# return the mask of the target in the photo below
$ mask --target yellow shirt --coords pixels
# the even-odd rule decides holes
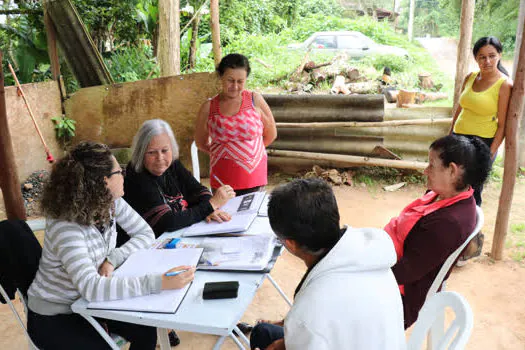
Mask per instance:
[[[478,92],[472,90],[472,86],[479,72],[471,74],[467,81],[465,88],[460,97],[459,102],[462,109],[454,126],[454,132],[458,134],[473,135],[485,138],[494,138],[498,125],[497,117],[499,96],[500,87],[507,78],[502,77],[486,90]]]

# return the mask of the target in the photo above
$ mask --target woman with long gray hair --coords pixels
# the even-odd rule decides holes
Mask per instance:
[[[152,227],[156,237],[167,231],[174,231],[205,219],[221,222],[230,220],[230,215],[219,209],[231,198],[235,196],[233,189],[228,185],[220,187],[213,196],[205,186],[199,183],[178,159],[179,155],[179,150],[172,130],[168,123],[159,119],[145,121],[134,138],[132,148],[132,158],[126,169],[127,173],[124,185],[125,194],[124,198]]]

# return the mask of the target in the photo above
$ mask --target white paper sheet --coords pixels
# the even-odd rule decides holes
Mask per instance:
[[[148,249],[138,251],[133,254],[114,272],[114,276],[119,277],[136,277],[143,276],[147,274],[162,274],[174,267],[182,265],[196,266],[204,249],[198,248],[192,248],[190,249]],[[104,309],[155,312],[168,313],[174,313],[183,299],[191,283],[179,290],[166,290],[162,291],[158,294],[154,294],[143,296],[112,301],[90,302],[87,307],[94,309]]]
[[[256,192],[233,198],[220,209],[229,213],[232,217],[230,221],[220,223],[213,221],[209,223],[204,221],[194,224],[183,231],[182,236],[187,237],[208,235],[228,233],[237,233],[246,231],[250,226],[257,215],[262,202],[265,196],[265,192]],[[246,199],[248,199],[251,198],[250,204],[248,207]]]

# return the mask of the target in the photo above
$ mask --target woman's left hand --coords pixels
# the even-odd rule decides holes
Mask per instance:
[[[231,215],[228,213],[224,211],[220,210],[216,210],[206,218],[206,222],[208,222],[215,221],[220,223],[231,220]]]
[[[101,265],[99,268],[99,275],[103,276],[104,277],[110,277],[114,270],[114,266],[107,260],[105,260]]]

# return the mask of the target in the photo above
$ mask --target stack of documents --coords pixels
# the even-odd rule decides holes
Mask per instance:
[[[183,265],[196,266],[204,250],[200,248],[194,248],[192,249],[153,249],[141,250],[134,253],[113,273],[113,277],[138,277],[150,274],[162,274],[175,267]],[[177,290],[163,290],[158,294],[154,294],[118,300],[109,301],[93,302],[88,303],[87,308],[94,309],[102,309],[168,313],[175,313],[191,284],[191,283],[181,289]]]
[[[230,200],[222,207],[220,209],[229,213],[232,217],[230,221],[219,223],[213,221],[209,223],[202,221],[187,228],[182,232],[182,236],[187,237],[209,235],[229,233],[238,233],[246,231],[250,226],[255,218],[258,214],[260,206],[263,201],[265,196],[265,192],[256,192],[233,198]]]
[[[198,269],[215,270],[261,271],[265,269],[269,262],[272,256],[276,242],[274,236],[266,235],[249,235],[238,237],[206,237],[184,238],[177,243],[177,249],[188,248],[202,248],[204,251],[198,265]]]

